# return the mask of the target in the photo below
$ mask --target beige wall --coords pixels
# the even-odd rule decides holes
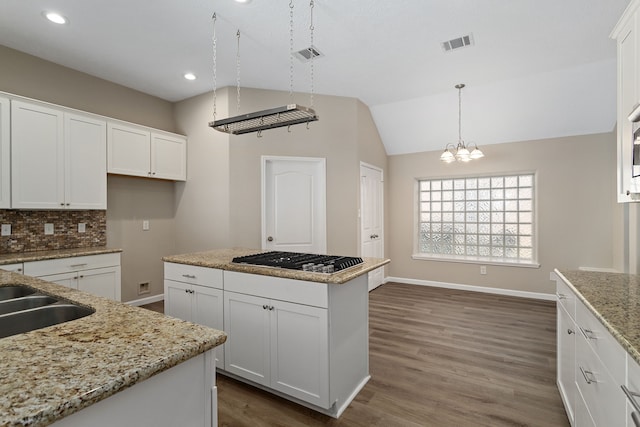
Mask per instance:
[[[494,145],[482,145],[486,157],[479,162],[444,164],[439,161],[440,152],[431,152],[389,156],[389,183],[390,228],[386,233],[391,242],[389,255],[392,260],[388,274],[395,277],[546,293],[553,293],[553,287],[548,275],[554,268],[575,269],[581,266],[611,268],[615,263],[613,257],[614,249],[619,243],[613,235],[614,217],[617,213],[615,182],[615,133],[603,134]],[[479,265],[470,264],[417,260],[413,260],[415,198],[414,185],[416,178],[512,173],[535,171],[537,176],[538,261],[542,265],[538,269],[515,267],[487,266],[487,275],[479,275]]]
[[[205,127],[211,116],[213,97],[209,94],[177,103],[176,117],[179,130],[189,135],[189,160],[188,181],[183,188],[177,186],[177,226],[180,252],[230,246],[261,248],[261,224],[261,155],[324,157],[327,161],[327,252],[351,254],[358,253],[359,162],[361,158],[380,167],[386,168],[386,154],[369,113],[362,113],[363,105],[356,99],[316,95],[313,102],[321,120],[311,123],[308,131],[303,124],[292,127],[289,133],[286,128],[265,131],[259,139],[256,134],[229,136]],[[240,114],[280,106],[291,102],[289,93],[247,88],[242,88]],[[227,117],[225,110],[236,116],[236,95],[223,89],[217,96],[219,117]],[[294,94],[294,102],[309,106],[308,95]],[[199,166],[191,165],[194,160]]]
[[[163,272],[160,257],[175,253],[173,218],[174,202],[173,183],[128,177],[109,176],[108,183],[107,246],[122,248],[122,300],[127,301],[161,293]],[[0,46],[0,90],[19,95],[170,131],[176,131],[173,111],[173,105],[169,102],[8,48]],[[141,282],[150,282],[151,294],[138,296],[137,285]],[[142,219],[150,219],[151,229],[142,233]]]

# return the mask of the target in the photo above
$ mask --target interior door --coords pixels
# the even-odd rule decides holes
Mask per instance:
[[[361,164],[360,170],[361,181],[360,185],[361,201],[361,216],[360,220],[361,224],[361,253],[363,257],[384,258],[383,230],[383,211],[383,177],[382,170],[366,164]],[[384,277],[384,269],[381,267],[369,273],[369,291],[382,284]]]
[[[262,249],[270,250],[326,254],[326,160],[321,158],[273,157],[263,156],[262,164]]]

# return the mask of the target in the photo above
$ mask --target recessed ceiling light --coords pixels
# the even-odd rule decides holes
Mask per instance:
[[[68,23],[68,19],[62,15],[58,13],[54,12],[48,12],[44,11],[43,14],[48,20],[54,23],[59,24],[66,24]]]
[[[185,73],[184,76],[185,79],[190,80],[195,80],[196,78],[196,76],[192,73]]]
[[[246,4],[250,3],[252,1],[250,0],[235,0],[237,3]]]

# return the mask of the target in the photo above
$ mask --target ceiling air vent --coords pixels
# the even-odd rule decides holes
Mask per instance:
[[[301,50],[293,53],[293,55],[297,58],[302,62],[307,62],[313,58],[315,59],[316,58],[324,56],[315,46],[311,46],[311,47],[304,49]]]
[[[458,49],[473,45],[474,43],[472,33],[464,36],[443,42],[442,43],[442,47],[445,52],[447,52]]]

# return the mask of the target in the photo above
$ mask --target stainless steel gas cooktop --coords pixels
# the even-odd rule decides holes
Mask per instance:
[[[273,251],[269,252],[237,257],[233,258],[232,262],[239,264],[248,264],[258,266],[315,272],[329,274],[345,270],[363,263],[363,259],[358,257],[353,257],[300,253],[290,252]]]

